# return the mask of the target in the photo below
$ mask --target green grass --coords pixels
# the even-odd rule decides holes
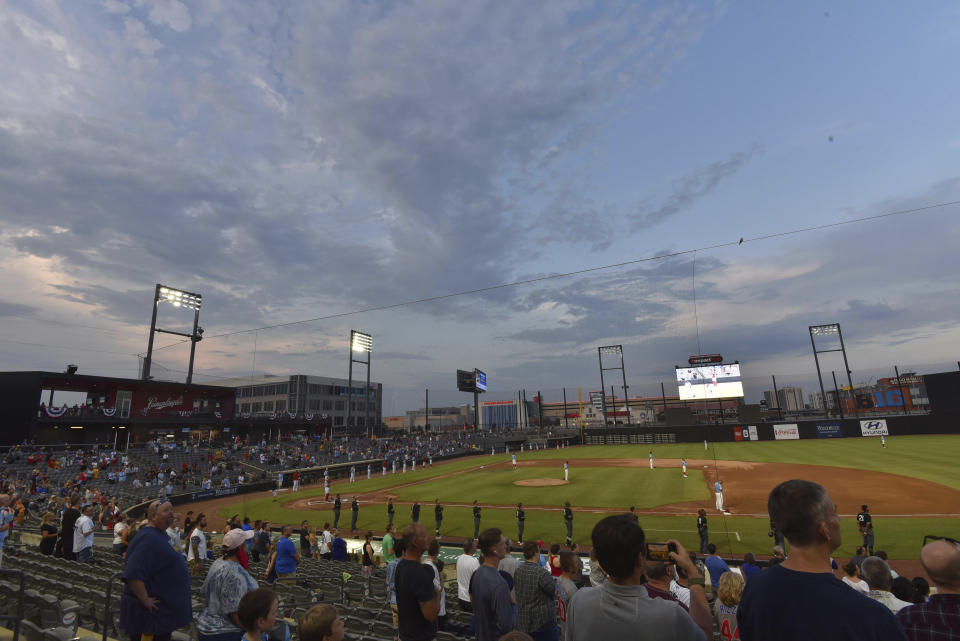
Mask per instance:
[[[364,493],[418,481],[425,482],[393,490],[400,501],[421,500],[421,520],[433,531],[433,498],[439,498],[446,506],[442,533],[449,536],[470,536],[474,532],[470,504],[474,498],[485,504],[505,505],[521,501],[528,505],[559,506],[568,499],[575,507],[574,540],[588,542],[592,526],[606,514],[589,511],[581,506],[654,508],[662,504],[690,501],[713,502],[701,472],[691,467],[689,479],[683,479],[677,469],[607,468],[577,465],[580,458],[631,458],[645,460],[651,447],[657,459],[676,458],[731,460],[792,463],[859,468],[916,477],[960,490],[960,475],[956,474],[956,462],[960,457],[960,436],[904,436],[887,438],[888,449],[881,449],[877,439],[833,439],[775,442],[712,443],[705,454],[702,443],[654,445],[576,447],[519,454],[520,460],[557,460],[557,467],[477,470],[478,466],[510,461],[508,454],[475,456],[400,475],[375,476],[366,482],[364,465],[358,465],[358,476],[365,479],[355,484],[336,483],[333,491]],[[939,534],[960,538],[960,518],[875,518],[878,549],[885,549],[891,558],[917,559],[924,534]],[[767,519],[738,516],[721,516],[711,510],[709,518],[711,538],[723,554],[740,555],[747,551],[764,554],[771,550]],[[287,510],[268,497],[242,500],[220,512],[224,517],[240,512],[253,518],[267,518],[276,524],[286,521],[297,523],[306,518],[316,526],[332,520],[332,508],[307,511]],[[641,521],[651,541],[676,538],[693,550],[699,545],[693,516],[641,516]],[[525,539],[563,542],[565,532],[561,511],[527,509]],[[514,509],[484,508],[482,527],[499,527],[512,537],[516,536]],[[514,486],[513,481],[522,478],[562,477],[561,460],[570,460],[571,484],[564,486],[529,488]],[[361,504],[358,528],[382,531],[386,523],[386,506]],[[842,520],[844,544],[836,553],[837,558],[850,558],[860,541],[853,518]],[[401,527],[409,522],[409,505],[398,505],[396,524]],[[349,500],[345,500],[340,527],[350,526]],[[299,498],[322,495],[322,487],[315,486],[300,493]],[[815,479],[829,485],[829,479]]]

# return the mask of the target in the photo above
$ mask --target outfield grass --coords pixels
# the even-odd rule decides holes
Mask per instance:
[[[654,508],[665,503],[712,500],[700,471],[690,468],[690,479],[683,479],[677,470],[637,468],[603,468],[577,464],[578,459],[607,458],[632,458],[645,460],[651,445],[578,447],[519,453],[521,460],[556,459],[557,467],[467,470],[511,459],[505,454],[475,456],[400,475],[375,476],[369,481],[365,480],[366,465],[358,465],[359,483],[334,485],[345,497],[340,527],[350,526],[349,493],[365,493],[420,480],[427,482],[394,490],[400,501],[421,500],[421,520],[433,531],[433,498],[446,504],[443,533],[449,536],[471,536],[474,530],[470,505],[474,498],[486,504],[510,504],[520,501],[530,505],[556,505],[556,511],[527,509],[525,539],[563,542],[565,530],[559,506],[568,499],[575,505],[574,539],[588,543],[591,528],[604,514],[591,512],[580,506]],[[960,490],[960,479],[955,471],[960,452],[960,436],[910,436],[887,438],[888,449],[881,449],[876,439],[833,439],[779,442],[712,443],[706,457],[702,443],[651,446],[657,458],[713,459],[793,463],[866,469],[917,477]],[[924,534],[939,534],[960,538],[960,518],[875,518],[877,549],[885,549],[892,559],[917,559]],[[711,539],[724,554],[739,555],[749,551],[766,555],[772,547],[767,520],[740,516],[721,516],[711,509],[709,517]],[[224,517],[240,512],[253,518],[269,518],[273,523],[299,522],[305,517],[316,526],[332,520],[332,508],[309,511],[288,510],[268,497],[242,500],[220,512]],[[693,550],[698,547],[694,516],[641,516],[641,522],[652,541],[675,537]],[[498,526],[513,538],[517,535],[513,509],[484,508],[482,528]],[[361,505],[357,529],[382,531],[387,523],[385,505]],[[511,484],[519,478],[562,478],[561,460],[570,460],[571,484],[562,487],[519,487]],[[836,557],[849,558],[861,540],[853,518],[842,520],[844,543]],[[398,504],[396,524],[401,527],[410,521],[409,506]],[[322,486],[301,491],[299,498],[322,495]],[[462,472],[433,480],[436,476]]]

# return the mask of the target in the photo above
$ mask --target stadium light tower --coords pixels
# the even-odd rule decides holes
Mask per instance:
[[[856,400],[852,383],[851,371],[849,367],[841,330],[839,323],[833,323],[814,326],[809,326],[809,330],[821,392],[821,397],[823,400],[825,414],[827,407],[827,400],[825,395],[818,355],[821,353],[834,352],[841,352],[843,356],[844,364],[847,376],[850,393],[855,415],[858,415]],[[817,349],[816,338],[828,337],[834,335],[838,336],[840,347],[836,349]],[[837,404],[841,406],[841,399],[837,393]]]
[[[373,342],[372,335],[355,330],[351,330],[350,339],[350,358],[348,380],[348,400],[347,429],[349,433],[352,414],[352,382],[353,366],[354,362],[366,365],[366,385],[364,393],[364,411],[365,425],[368,438],[370,434],[369,411],[370,369],[370,364]],[[355,353],[366,354],[366,360],[356,360]]]
[[[598,354],[600,366],[601,390],[605,390],[603,372],[606,370],[615,370],[617,369],[621,370],[623,386],[626,395],[627,386],[625,376],[625,371],[622,345],[598,346]],[[619,366],[609,367],[604,368],[603,359],[604,355],[619,356]],[[607,425],[607,414],[605,392],[602,392],[604,420],[604,425]],[[627,407],[627,421],[630,422],[630,416],[629,401],[625,397],[625,403]],[[614,399],[614,426],[616,423],[616,404]]]
[[[156,284],[147,354],[144,360],[141,376],[142,380],[149,380],[152,361],[153,342],[155,333],[164,333],[176,335],[188,338],[191,342],[191,346],[186,384],[192,384],[192,379],[196,344],[202,339],[203,328],[198,325],[199,314],[202,304],[202,295],[165,286],[160,283]],[[159,306],[163,301],[175,307],[183,307],[194,311],[194,318],[192,332],[188,334],[186,333],[156,328],[157,314]]]

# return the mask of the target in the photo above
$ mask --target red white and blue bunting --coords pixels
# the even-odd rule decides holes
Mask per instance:
[[[111,417],[115,415],[116,411],[115,407],[111,408],[101,408],[103,415],[107,417]]]
[[[48,416],[52,418],[58,418],[63,416],[68,410],[66,406],[58,408],[54,407],[45,407],[45,411]]]

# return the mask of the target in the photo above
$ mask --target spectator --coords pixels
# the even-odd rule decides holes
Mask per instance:
[[[294,543],[290,538],[293,532],[293,525],[283,525],[281,536],[276,545],[264,575],[266,579],[275,570],[278,582],[295,585],[297,568],[301,561],[301,558]]]
[[[714,617],[721,639],[735,639],[739,638],[737,619],[737,610],[743,593],[745,582],[743,577],[733,572],[727,572],[721,576],[716,600],[714,604]]]
[[[366,584],[367,591],[369,591],[369,581],[372,575],[374,564],[374,553],[371,541],[373,536],[373,532],[368,530],[365,535],[365,540],[362,549],[362,561],[361,572]]]
[[[477,541],[474,539],[467,539],[463,545],[463,553],[457,558],[456,569],[458,588],[458,599],[461,609],[467,612],[474,612],[470,598],[469,589],[471,579],[474,572],[479,568],[480,564],[475,555],[477,548]]]
[[[708,554],[705,560],[706,567],[710,578],[713,595],[715,596],[719,587],[720,576],[724,573],[731,571],[727,563],[717,555],[717,549],[715,545],[711,543],[707,547]]]
[[[58,530],[54,523],[54,514],[51,510],[43,514],[41,525],[41,540],[39,547],[41,553],[47,555],[53,554],[58,534]],[[2,549],[0,549],[0,562],[2,562]],[[2,542],[0,542],[0,548],[2,548]]]
[[[236,641],[241,634],[244,628],[237,615],[238,607],[243,596],[249,591],[258,588],[257,583],[242,566],[236,554],[253,535],[252,531],[246,531],[239,528],[233,528],[224,535],[222,543],[223,558],[217,560],[211,565],[203,585],[206,606],[197,618],[198,641]]]
[[[63,557],[69,560],[76,560],[73,548],[74,526],[81,515],[79,510],[80,502],[80,497],[78,493],[73,493],[70,497],[70,505],[64,512],[61,518],[61,528],[55,551],[59,550]]]
[[[755,575],[760,573],[762,570],[756,563],[755,555],[751,552],[744,553],[743,563],[741,567],[741,573],[743,576],[745,582]]]
[[[646,561],[645,575],[647,580],[645,584],[646,591],[651,598],[659,598],[671,601],[679,601],[685,610],[689,610],[689,595],[686,604],[682,601],[674,594],[670,588],[670,580],[668,576],[668,571],[667,564],[662,561]]]
[[[768,562],[768,568],[781,563],[786,560],[784,548],[783,546],[775,545],[773,549],[773,555]]]
[[[600,566],[595,553],[595,550],[591,549],[589,558],[590,562],[590,573],[589,577],[590,587],[597,587],[603,583],[606,579],[606,574]],[[639,525],[639,521],[637,518],[637,522]]]
[[[513,629],[516,622],[511,605],[509,586],[497,569],[500,561],[506,554],[506,540],[499,528],[490,528],[481,533],[479,543],[484,562],[472,575],[469,586],[469,592],[474,609],[474,621],[477,641],[497,641],[499,637]]]
[[[395,580],[395,573],[396,567],[403,555],[403,546],[402,539],[395,541],[394,548],[397,556],[386,566],[386,581],[388,589],[388,593],[392,611],[394,629],[398,631],[398,617],[397,602]]]
[[[413,523],[404,530],[403,537],[404,554],[395,569],[394,580],[397,603],[399,636],[401,641],[427,641],[436,637],[436,621],[439,614],[441,589],[434,587],[434,571],[420,562],[428,544],[428,536],[426,528],[421,523]]]
[[[916,603],[915,589],[911,580],[903,576],[899,576],[893,579],[892,584],[891,591],[895,597],[910,604]]]
[[[243,641],[268,641],[268,635],[274,629],[279,611],[279,601],[277,595],[272,591],[266,588],[259,588],[248,591],[241,599],[237,608],[237,619],[244,630]]]
[[[298,532],[300,541],[300,555],[304,558],[311,558],[310,543],[310,538],[312,531],[309,521],[305,520],[301,522],[301,527]]]
[[[559,553],[561,547],[559,543],[555,543],[550,545],[550,553],[548,557],[548,566],[553,577],[559,577],[562,573],[562,569],[560,565]]]
[[[769,517],[790,543],[792,553],[785,561],[757,575],[746,586],[737,614],[741,639],[745,641],[776,639],[781,641],[846,639],[893,640],[902,641],[905,637],[888,609],[869,599],[865,599],[837,580],[831,569],[830,554],[842,544],[839,516],[834,503],[823,486],[806,480],[791,480],[779,484],[772,490],[768,499]]]
[[[394,549],[394,542],[395,526],[390,522],[387,527],[386,532],[382,540],[382,552],[385,562],[388,564],[396,558],[396,553]]]
[[[154,501],[147,509],[148,525],[144,527],[129,547],[122,577],[125,583],[120,604],[120,626],[130,637],[130,641],[140,641],[142,635],[151,635],[154,641],[170,641],[172,631],[189,624],[193,618],[192,613],[189,573],[182,556],[171,548],[166,532],[173,520],[173,506],[168,502]]]
[[[332,560],[337,561],[347,561],[347,545],[345,540],[340,535],[340,530],[334,530],[333,534],[334,538],[331,544],[331,552]]]
[[[594,641],[598,639],[621,639],[634,638],[646,630],[663,638],[690,640],[704,639],[707,632],[712,636],[712,622],[703,589],[703,578],[696,569],[682,545],[673,539],[667,542],[676,545],[677,553],[671,552],[671,558],[691,576],[691,614],[687,613],[679,603],[651,598],[643,586],[646,550],[644,532],[634,517],[628,514],[605,517],[595,525],[592,532],[592,541],[599,562],[606,572],[607,580],[598,587],[580,589],[570,602],[567,613],[567,641]]]
[[[506,541],[508,553],[500,562],[497,570],[507,572],[512,578],[520,562],[519,558],[510,554],[512,543],[509,537]]]
[[[181,532],[177,524],[178,517],[175,513],[173,521],[170,527],[167,531],[168,536],[170,540],[171,547],[179,553],[182,549]],[[125,549],[122,551],[125,553]]]
[[[687,576],[685,571],[680,567],[675,564],[668,567],[668,575],[671,578],[669,586],[670,593],[683,605],[689,610],[690,602],[690,595],[691,591],[687,582]],[[694,559],[694,553],[690,552],[692,562]]]
[[[557,582],[559,639],[562,641],[566,638],[566,615],[569,603],[578,590],[573,578],[578,568],[578,560],[576,556],[573,552],[566,550],[561,550],[559,557],[562,572]]]
[[[859,545],[856,549],[855,555],[851,558],[851,562],[855,563],[859,567],[862,565],[863,561],[867,558],[865,548]]]
[[[916,576],[912,581],[914,588],[915,603],[925,603],[929,601],[930,591],[930,587],[928,582],[923,576]]]
[[[437,619],[439,631],[446,629],[446,613],[445,592],[443,588],[442,578],[443,562],[439,557],[440,549],[439,542],[436,537],[430,537],[427,548],[425,564],[432,568],[434,576],[434,588],[440,590],[440,605]]]
[[[124,533],[129,526],[125,518],[121,518],[113,527],[113,552],[122,556],[125,551],[124,542]]]
[[[518,606],[517,629],[530,635],[534,641],[555,641],[557,637],[556,612],[556,583],[549,572],[539,565],[539,550],[535,542],[529,541],[523,544],[524,561],[518,565],[514,575],[514,587]]]
[[[328,560],[332,560],[332,548],[333,536],[330,530],[330,524],[325,521],[322,532],[318,540],[318,551],[321,558]]]
[[[312,606],[301,618],[298,624],[298,633],[300,641],[342,641],[344,637],[344,622],[334,606],[326,604]]]
[[[842,567],[845,574],[842,578],[842,581],[857,591],[867,595],[870,590],[869,586],[864,580],[860,578],[860,567],[852,560]]]
[[[199,513],[194,524],[194,529],[189,538],[188,543],[189,548],[187,558],[193,573],[198,575],[202,573],[203,566],[203,562],[207,557],[207,547],[206,536],[204,529],[207,525],[207,520],[205,514]]]
[[[271,543],[270,536],[270,525],[269,521],[263,521],[262,523],[258,521],[256,525],[254,537],[252,541],[252,553],[254,562],[260,562],[261,555],[267,557],[270,553],[270,547]]]
[[[910,603],[899,599],[892,594],[891,590],[893,578],[889,566],[886,561],[876,556],[866,557],[861,566],[861,576],[870,588],[868,596],[886,606],[894,614],[904,607],[910,605]]]
[[[78,562],[83,563],[88,563],[92,561],[92,552],[93,548],[95,527],[93,519],[93,505],[87,502],[82,509],[81,516],[77,521],[74,527],[74,532],[73,551]]]
[[[937,588],[937,592],[929,597],[928,601],[905,607],[898,612],[897,617],[904,628],[907,636],[911,641],[942,640],[956,639],[960,624],[960,542],[948,539],[940,539],[931,542],[922,548],[920,558],[925,571]]]

